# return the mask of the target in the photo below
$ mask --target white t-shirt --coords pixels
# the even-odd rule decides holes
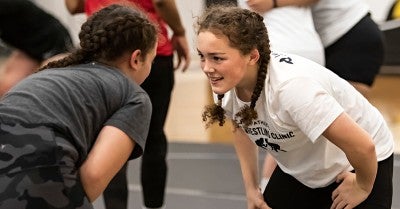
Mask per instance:
[[[320,64],[325,65],[324,48],[319,37],[319,36],[315,30],[310,7],[305,7],[287,6],[273,9],[263,14],[265,24],[267,28],[270,41],[271,49],[290,53],[302,56]],[[249,8],[244,0],[238,0],[238,6],[248,9]]]
[[[392,135],[379,111],[374,107],[357,91],[349,83],[322,66],[296,55],[272,52],[265,86],[255,106],[259,117],[245,131],[252,141],[272,154],[283,171],[291,175],[304,184],[312,188],[324,187],[335,181],[335,177],[342,171],[353,169],[342,151],[321,135],[326,129],[342,112],[346,112],[351,117],[364,129],[371,135],[374,141],[378,160],[387,159],[393,152],[394,143]],[[247,103],[242,101],[237,97],[234,88],[225,94],[222,105],[226,112],[227,117],[232,119],[237,112]]]
[[[329,46],[336,41],[345,34],[357,23],[369,12],[369,7],[367,3],[363,0],[319,0],[312,8],[312,16],[315,24],[315,28],[320,36],[322,42],[325,47]]]

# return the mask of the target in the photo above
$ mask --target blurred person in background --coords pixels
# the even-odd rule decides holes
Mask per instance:
[[[28,0],[0,0],[0,38],[6,45],[12,49],[11,53],[0,67],[0,98],[12,87],[21,80],[36,71],[39,67],[52,60],[60,58],[73,49],[73,44],[69,32],[60,21],[30,1]]]
[[[312,13],[316,30],[318,33],[325,48],[325,66],[330,70],[351,83],[355,88],[367,98],[376,77],[384,61],[384,43],[383,34],[376,23],[371,17],[369,5],[363,0],[320,0],[312,6]]]

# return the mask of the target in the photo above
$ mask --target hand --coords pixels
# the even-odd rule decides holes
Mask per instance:
[[[249,7],[256,12],[262,14],[272,9],[273,7],[273,1],[271,0],[247,0],[246,2]]]
[[[186,71],[189,66],[190,62],[190,56],[187,39],[186,38],[184,35],[173,35],[171,39],[172,44],[175,51],[176,51],[177,55],[178,62],[175,68],[176,69],[177,69],[183,65],[182,68],[182,72]],[[183,62],[184,59],[184,64]]]
[[[365,200],[368,196],[370,192],[363,190],[359,185],[356,180],[356,174],[349,172],[343,172],[337,176],[337,183],[341,182],[339,186],[333,191],[332,196],[333,203],[331,207],[331,209],[351,209],[355,207]]]
[[[262,194],[260,189],[258,188],[259,189],[255,189],[254,192],[250,192],[252,193],[248,195],[248,209],[271,209],[264,200],[263,194]]]

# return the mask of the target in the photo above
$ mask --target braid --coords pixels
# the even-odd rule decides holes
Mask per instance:
[[[77,51],[70,54],[70,55],[63,58],[59,60],[53,61],[48,63],[42,67],[37,70],[40,71],[41,71],[45,69],[54,68],[60,68],[81,63],[83,63],[86,58],[88,55],[87,53],[81,50],[77,50]]]
[[[77,64],[86,63],[94,61],[111,61],[120,57],[127,52],[132,52],[137,49],[141,50],[142,54],[145,55],[153,48],[157,41],[157,27],[147,19],[149,18],[137,9],[133,9],[132,6],[126,6],[115,4],[104,8],[101,10],[95,13],[81,26],[81,30],[79,34],[80,44],[80,48],[63,59],[51,62],[39,70],[50,68],[59,68]]]
[[[219,126],[223,126],[225,122],[225,111],[222,107],[222,98],[224,97],[223,93],[222,95],[218,95],[218,100],[217,104],[214,104],[206,106],[204,111],[202,115],[202,119],[206,124],[205,123],[206,128],[207,128],[211,125],[216,122],[219,122]]]
[[[266,78],[269,60],[270,58],[269,53],[267,53],[260,52],[260,54],[267,54],[266,56],[262,56],[260,62],[260,66],[258,72],[257,82],[251,98],[250,106],[246,105],[237,113],[235,114],[236,118],[235,120],[236,124],[241,124],[246,128],[251,124],[253,120],[258,118],[258,114],[255,110],[255,106],[258,99],[264,87]],[[268,51],[269,52],[269,49],[267,49]],[[239,118],[241,119],[236,119]]]

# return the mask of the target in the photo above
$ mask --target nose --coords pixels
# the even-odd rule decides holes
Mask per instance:
[[[207,73],[211,73],[216,71],[215,70],[206,59],[202,64],[202,68],[203,72]]]

